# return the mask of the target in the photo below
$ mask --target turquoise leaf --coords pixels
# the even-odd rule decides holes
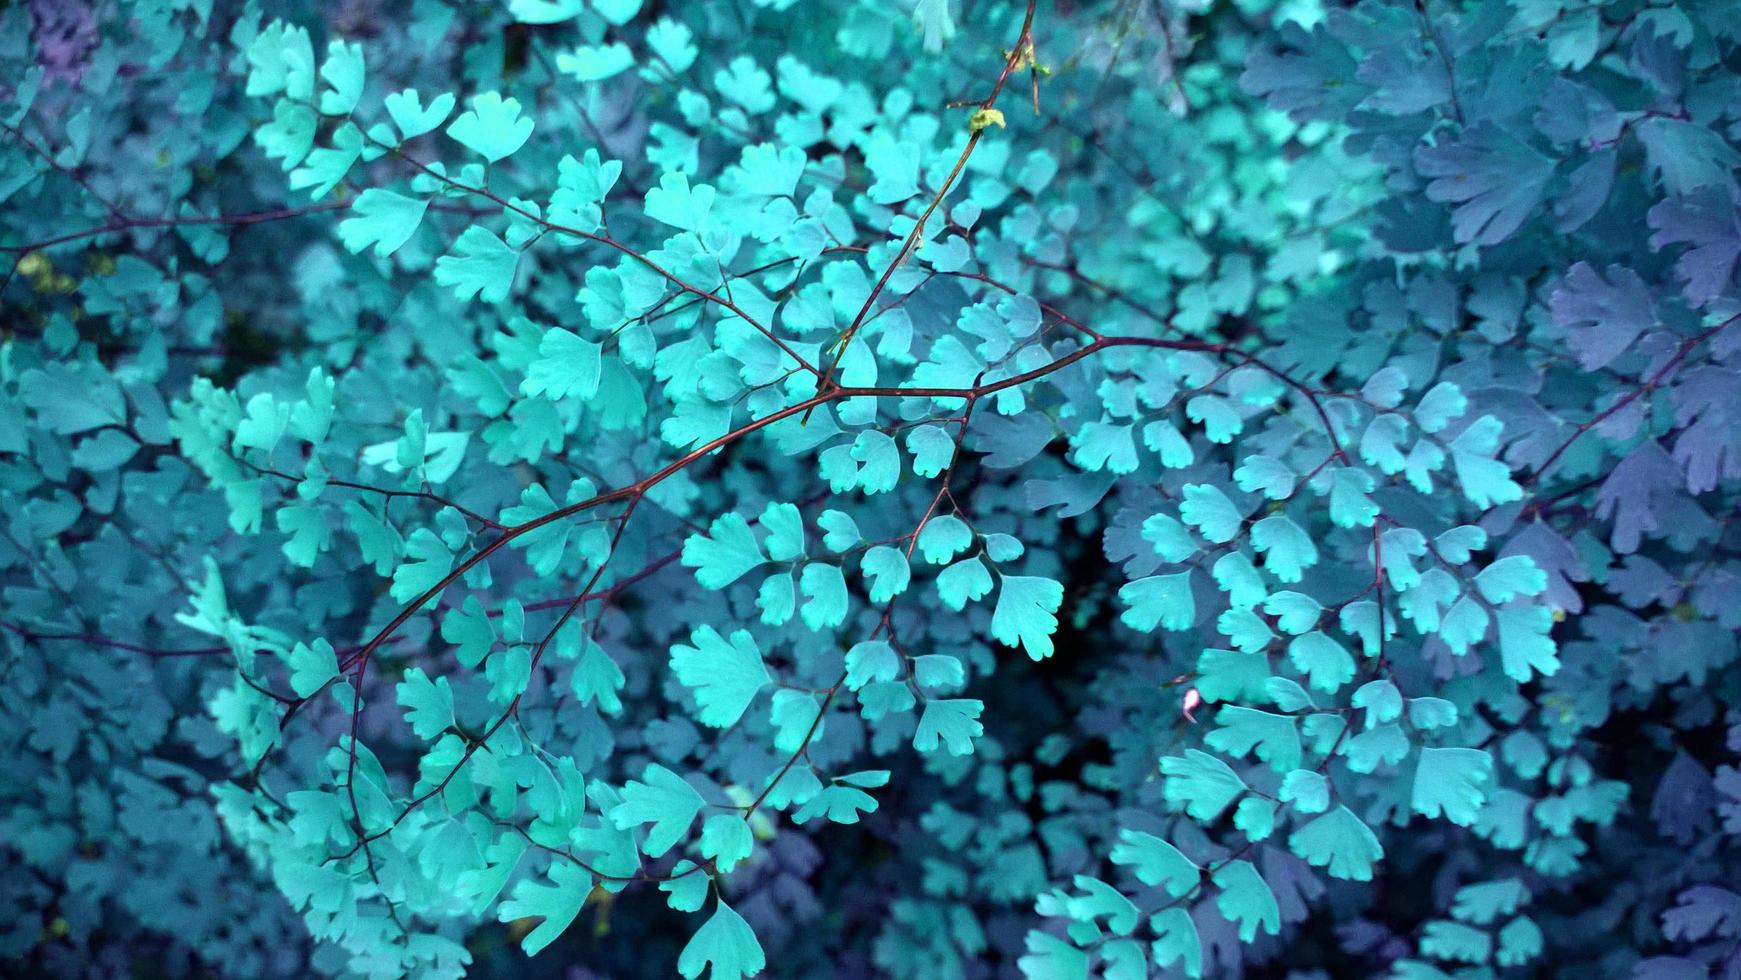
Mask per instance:
[[[798,507],[791,503],[770,501],[760,516],[760,524],[768,533],[764,543],[770,560],[778,562],[792,560],[805,554],[805,531],[803,519]]]
[[[753,853],[754,839],[749,823],[740,813],[726,812],[710,816],[703,823],[698,852],[705,858],[713,859],[720,873],[727,873]]]
[[[948,567],[938,575],[936,582],[937,591],[944,604],[953,611],[960,612],[968,602],[979,600],[989,593],[993,584],[990,573],[983,561],[977,557],[971,557]]]
[[[1282,583],[1295,583],[1301,580],[1303,570],[1316,564],[1319,559],[1318,551],[1310,536],[1289,518],[1283,515],[1273,515],[1257,522],[1251,529],[1250,537],[1253,548],[1264,557],[1264,566]]]
[[[696,569],[696,581],[706,589],[722,589],[766,561],[761,548],[745,519],[735,512],[728,512],[715,519],[710,525],[706,534],[692,533],[685,541],[680,558],[682,565]]]
[[[670,172],[663,175],[658,186],[651,188],[645,196],[644,210],[648,217],[660,222],[683,230],[699,232],[705,228],[716,196],[715,188],[704,184],[691,187],[687,176],[679,172]]]
[[[1289,773],[1284,777],[1277,796],[1282,802],[1291,803],[1296,811],[1303,814],[1322,813],[1329,805],[1329,782],[1323,774],[1313,771],[1301,769]]]
[[[407,602],[433,588],[443,580],[452,569],[453,555],[441,538],[428,528],[420,528],[407,539],[405,546],[406,561],[394,571],[390,593],[396,602]]]
[[[667,894],[667,905],[676,911],[691,912],[699,911],[704,905],[709,893],[711,880],[708,875],[698,870],[698,866],[692,861],[685,859],[673,866],[670,877],[659,883],[659,890]]]
[[[1207,702],[1241,701],[1262,702],[1266,694],[1266,682],[1271,676],[1266,655],[1262,651],[1246,652],[1207,648],[1198,656],[1196,689]]]
[[[342,116],[352,112],[360,98],[365,84],[365,62],[361,43],[347,43],[334,39],[329,44],[327,57],[320,70],[320,75],[332,88],[320,94],[320,112],[325,115]]]
[[[977,699],[928,700],[913,737],[913,745],[916,750],[927,753],[935,751],[941,743],[950,755],[961,756],[972,754],[973,740],[983,734],[983,727],[978,719],[985,705]]]
[[[336,653],[326,639],[316,639],[312,645],[297,643],[290,652],[288,659],[290,674],[289,682],[292,690],[298,697],[306,698],[312,696],[339,674]]]
[[[679,681],[692,691],[698,705],[697,720],[712,727],[727,727],[736,723],[761,689],[772,681],[753,637],[747,630],[733,630],[728,642],[712,626],[704,625],[690,632],[692,645],[676,644],[671,647],[670,663]]]
[[[658,764],[650,762],[645,769],[641,781],[630,780],[622,790],[621,801],[611,808],[608,815],[611,822],[618,830],[626,830],[651,823],[641,849],[648,857],[659,857],[676,844],[689,827],[706,801],[682,777]]]
[[[874,495],[892,490],[897,484],[901,470],[901,458],[897,444],[890,436],[879,431],[866,429],[858,433],[851,447],[850,454],[852,459],[860,464],[857,476],[857,484],[866,495]]]
[[[855,691],[874,681],[894,681],[899,674],[901,662],[900,657],[889,643],[879,640],[867,640],[855,644],[847,653],[845,659],[847,686]]]
[[[1012,647],[1020,645],[1033,660],[1040,660],[1051,655],[1054,649],[1051,637],[1057,626],[1056,612],[1063,598],[1063,586],[1050,578],[1004,575],[1002,580],[1000,592],[991,623],[991,633],[999,642]]]
[[[1219,710],[1215,719],[1216,727],[1205,736],[1205,743],[1210,747],[1234,757],[1243,757],[1253,754],[1280,773],[1296,769],[1301,763],[1301,746],[1295,720],[1292,716],[1280,715],[1238,705],[1229,705]]]
[[[1522,500],[1523,489],[1510,478],[1510,469],[1504,462],[1495,458],[1504,424],[1491,416],[1483,416],[1465,428],[1450,445],[1452,462],[1465,496],[1475,506],[1484,510],[1496,505]]]
[[[448,126],[447,135],[482,156],[492,164],[511,155],[523,146],[533,132],[534,120],[522,116],[520,103],[514,98],[503,98],[499,92],[487,91],[474,96],[471,109],[463,113]]]
[[[397,701],[406,711],[406,717],[416,735],[425,740],[433,739],[455,723],[453,695],[447,676],[438,676],[432,681],[420,667],[413,667],[405,673],[404,678],[396,687]]]
[[[829,509],[823,511],[818,518],[818,526],[824,530],[823,545],[832,552],[841,553],[856,545],[861,539],[861,534],[854,520],[847,514],[838,510]]]
[[[1557,647],[1551,636],[1553,622],[1551,610],[1544,606],[1512,607],[1497,609],[1495,616],[1502,665],[1505,675],[1520,684],[1528,683],[1534,675],[1550,676],[1557,672],[1560,665],[1556,653]]]
[[[1343,646],[1323,632],[1314,631],[1295,638],[1289,645],[1288,654],[1291,664],[1306,678],[1313,689],[1326,693],[1333,693],[1353,679],[1357,668],[1353,657]]]
[[[1443,814],[1446,819],[1460,826],[1470,826],[1475,822],[1487,797],[1487,787],[1491,780],[1493,761],[1489,753],[1478,749],[1455,747],[1445,748],[1421,747],[1411,795],[1411,809],[1429,819]]]
[[[432,279],[439,285],[450,287],[457,298],[465,302],[475,296],[488,303],[499,303],[506,299],[513,286],[520,253],[506,244],[498,236],[479,225],[470,225],[456,241],[451,251],[436,260]]]
[[[495,630],[481,602],[476,595],[468,595],[461,608],[447,612],[441,621],[441,635],[443,639],[456,646],[455,658],[465,667],[474,668],[490,650],[496,639]]]
[[[1356,881],[1371,881],[1373,864],[1384,856],[1383,848],[1369,827],[1344,806],[1339,806],[1294,831],[1288,838],[1289,849],[1314,866],[1326,868],[1331,877]]]
[[[1202,944],[1195,924],[1186,909],[1174,907],[1161,911],[1150,918],[1149,925],[1156,938],[1151,945],[1151,955],[1156,965],[1165,968],[1177,961],[1187,976],[1195,980],[1201,976],[1202,962]]]
[[[717,901],[716,911],[691,938],[678,958],[678,971],[685,980],[695,980],[711,965],[711,980],[737,980],[760,973],[766,965],[764,952],[749,924],[722,900]]]
[[[1279,933],[1280,913],[1274,893],[1249,861],[1237,860],[1227,864],[1214,873],[1211,880],[1222,890],[1216,901],[1217,908],[1228,922],[1237,925],[1241,942],[1252,943],[1260,929],[1271,934]]]
[[[800,615],[805,626],[814,632],[839,626],[844,622],[849,608],[849,597],[843,574],[839,566],[818,562],[805,565],[800,577],[799,590],[805,598]]]
[[[873,548],[865,554],[861,561],[861,570],[869,582],[869,597],[871,602],[879,605],[884,604],[907,589],[911,573],[907,559],[903,552],[891,546],[884,545]]]
[[[1110,852],[1110,858],[1114,863],[1131,867],[1138,880],[1149,886],[1161,885],[1175,899],[1192,892],[1200,882],[1201,869],[1170,843],[1158,837],[1126,828],[1120,830],[1119,839]]]
[[[417,230],[427,209],[427,200],[407,197],[377,188],[368,188],[352,203],[351,216],[340,222],[337,229],[341,244],[354,255],[373,243],[376,257],[385,258],[404,245]]]
[[[1171,631],[1188,630],[1195,620],[1196,610],[1190,582],[1191,572],[1184,571],[1174,574],[1147,577],[1130,582],[1120,588],[1118,596],[1128,607],[1120,619],[1125,625],[1142,632],[1151,632],[1158,626]]]
[[[1219,488],[1206,484],[1186,484],[1183,488],[1183,501],[1180,506],[1180,517],[1184,523],[1197,529],[1205,538],[1214,543],[1224,543],[1230,541],[1238,534],[1243,522],[1240,512]]]
[[[1182,757],[1162,757],[1163,793],[1168,803],[1176,809],[1181,808],[1192,818],[1205,822],[1212,821],[1247,788],[1241,779],[1219,758],[1196,749],[1187,749]]]
[[[411,139],[437,129],[448,117],[457,103],[452,93],[440,93],[432,99],[427,107],[423,107],[416,89],[408,89],[386,96],[384,100],[385,107],[404,139]]]
[[[1536,596],[1545,591],[1548,581],[1546,573],[1538,567],[1532,559],[1523,555],[1513,555],[1498,560],[1489,565],[1476,575],[1475,582],[1482,595],[1487,601],[1496,605],[1510,601],[1515,595]]]
[[[1176,519],[1167,514],[1157,513],[1146,518],[1141,527],[1140,535],[1164,561],[1171,563],[1183,563],[1201,550],[1200,545],[1192,538],[1188,529]]]
[[[940,515],[929,519],[919,534],[918,547],[926,561],[933,564],[945,564],[971,545],[973,540],[972,531],[966,523],[954,515]]]
[[[953,458],[955,447],[954,441],[940,425],[922,425],[912,429],[906,437],[906,448],[913,457],[912,470],[919,476],[933,478],[941,474]]]
[[[501,903],[497,918],[503,922],[535,917],[543,920],[522,938],[521,945],[528,956],[535,955],[560,936],[574,920],[593,889],[592,875],[579,865],[568,861],[556,861],[550,867],[550,885],[543,885],[529,879],[520,881],[515,887],[511,898]]]

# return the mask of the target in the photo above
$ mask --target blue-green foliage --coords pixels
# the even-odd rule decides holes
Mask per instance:
[[[1675,978],[1733,970],[1741,923],[1741,729],[1735,634],[1741,627],[1741,219],[1741,9],[1723,0],[1256,0],[1086,4],[578,0],[247,7],[125,2],[0,9],[0,242],[8,265],[0,359],[4,957],[27,972],[393,976],[519,971],[505,945],[616,975],[983,975],[1010,968],[1036,978],[1238,975],[1250,963],[1429,979],[1530,969]]]

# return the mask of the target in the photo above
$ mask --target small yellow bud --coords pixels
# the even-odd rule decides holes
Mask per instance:
[[[969,122],[970,132],[977,134],[990,126],[994,124],[1000,128],[1005,128],[1006,124],[1004,115],[1000,110],[993,108],[982,108],[975,111]]]

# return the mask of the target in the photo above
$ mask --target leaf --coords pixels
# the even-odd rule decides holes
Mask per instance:
[[[696,569],[696,581],[706,589],[722,589],[766,561],[761,548],[745,519],[735,512],[728,512],[715,519],[710,525],[706,534],[692,534],[685,540],[680,559],[684,566]]]
[[[432,681],[421,668],[413,667],[405,673],[405,678],[396,688],[398,703],[407,709],[406,716],[416,736],[425,740],[434,739],[455,723],[453,696],[447,677],[439,676]]]
[[[427,200],[407,197],[377,188],[369,188],[362,193],[352,205],[351,216],[338,224],[339,239],[346,249],[355,255],[373,243],[377,257],[386,258],[405,244],[417,230],[427,209]]]
[[[1325,776],[1317,772],[1306,770],[1295,770],[1284,777],[1278,796],[1281,801],[1293,804],[1296,811],[1303,814],[1322,813],[1329,805],[1329,784]]]
[[[716,911],[702,927],[693,935],[680,954],[677,965],[679,974],[687,980],[696,980],[711,965],[711,980],[733,980],[759,974],[766,965],[764,953],[753,931],[744,919],[720,899],[716,904]]]
[[[879,431],[866,429],[860,432],[853,442],[850,452],[851,458],[860,464],[856,482],[866,495],[873,495],[895,489],[901,470],[901,460],[898,446],[892,438]]]
[[[733,630],[728,642],[712,626],[704,625],[691,631],[691,645],[676,644],[671,647],[670,662],[679,682],[691,689],[699,707],[696,717],[702,724],[722,728],[736,724],[758,692],[772,681],[752,635],[746,630]]]
[[[493,626],[480,601],[476,595],[468,595],[460,609],[450,609],[443,618],[441,624],[441,637],[456,646],[455,657],[464,667],[475,668],[483,659],[495,642],[496,634]]]
[[[1212,881],[1222,890],[1216,901],[1216,906],[1227,921],[1238,926],[1240,940],[1247,943],[1252,942],[1260,929],[1273,935],[1279,933],[1280,913],[1274,894],[1250,862],[1242,860],[1227,863],[1213,874]]]
[[[1196,688],[1206,702],[1241,701],[1261,701],[1265,695],[1265,683],[1269,678],[1268,658],[1261,652],[1243,652],[1208,648],[1201,653],[1198,660]]]
[[[1301,760],[1301,748],[1295,720],[1291,716],[1278,715],[1238,705],[1229,705],[1220,709],[1215,718],[1216,727],[1205,736],[1205,744],[1232,757],[1243,757],[1254,754],[1280,773],[1297,768]]]
[[[1554,323],[1567,334],[1570,346],[1585,370],[1594,370],[1605,366],[1632,347],[1640,335],[1656,326],[1658,315],[1650,292],[1635,271],[1620,265],[1609,265],[1606,279],[1585,261],[1574,264],[1550,295],[1550,308]]]
[[[874,548],[867,552],[861,561],[861,570],[870,583],[869,596],[871,602],[881,606],[906,590],[910,580],[910,569],[905,555],[898,549],[886,545]]]
[[[894,681],[900,674],[901,659],[891,645],[884,641],[860,641],[848,651],[845,658],[847,687],[855,691],[874,681]]]
[[[1189,913],[1184,908],[1170,908],[1157,913],[1151,917],[1149,924],[1156,937],[1151,946],[1151,955],[1156,965],[1165,968],[1177,961],[1188,977],[1195,979],[1201,976],[1202,945],[1196,926]]]
[[[508,9],[515,22],[531,24],[554,24],[570,20],[582,14],[586,8],[583,0],[509,0]]]
[[[1057,627],[1056,612],[1063,598],[1063,586],[1050,578],[1006,575],[1001,578],[1000,592],[991,623],[992,636],[1011,648],[1020,645],[1034,661],[1041,660],[1053,653],[1054,647],[1051,636]]]
[[[1233,539],[1238,533],[1243,523],[1240,513],[1222,491],[1212,485],[1202,484],[1186,484],[1183,488],[1184,501],[1180,506],[1180,519],[1197,530],[1212,543],[1224,543]]]
[[[794,822],[804,824],[819,816],[825,816],[830,822],[849,825],[859,823],[861,813],[874,813],[878,807],[877,800],[869,794],[855,787],[838,783],[827,787],[819,794],[803,804],[793,815]]]
[[[1356,665],[1352,655],[1340,644],[1323,632],[1314,631],[1301,635],[1290,642],[1288,649],[1289,662],[1306,677],[1312,689],[1327,693],[1334,693],[1355,677]]]
[[[325,639],[318,639],[311,645],[297,643],[289,654],[288,665],[291,671],[289,682],[292,690],[300,698],[310,698],[331,680],[339,675],[336,653]]]
[[[584,339],[563,328],[553,328],[546,332],[539,344],[537,359],[527,366],[527,376],[520,386],[521,393],[530,396],[544,395],[554,400],[572,397],[588,401],[598,392],[602,369],[601,345]]]
[[[1264,557],[1265,568],[1282,583],[1293,583],[1301,581],[1303,570],[1317,564],[1319,558],[1318,551],[1310,536],[1289,518],[1282,515],[1274,515],[1257,522],[1251,529],[1250,537],[1253,548]]]
[[[799,590],[806,598],[800,615],[806,627],[814,632],[836,627],[844,623],[849,607],[849,598],[843,574],[839,566],[824,563],[814,562],[804,566],[800,579]]]
[[[972,557],[951,565],[937,576],[936,586],[939,595],[945,606],[959,613],[969,602],[978,600],[990,592],[994,581],[981,558]]]
[[[704,905],[710,890],[709,885],[711,880],[707,874],[700,872],[693,861],[685,859],[673,866],[671,876],[659,883],[659,889],[668,895],[667,904],[674,910],[686,912],[699,911]]]
[[[824,547],[835,553],[841,553],[851,548],[862,539],[856,524],[850,516],[838,510],[829,509],[822,512],[818,518],[818,524],[825,532],[823,540]]]
[[[1556,644],[1550,636],[1553,624],[1551,612],[1543,606],[1501,608],[1495,614],[1495,618],[1503,668],[1506,676],[1521,684],[1529,682],[1535,675],[1550,676],[1558,671],[1560,664],[1556,654]]]
[[[502,902],[498,910],[498,921],[511,922],[524,918],[536,917],[544,920],[526,934],[520,943],[528,956],[534,956],[560,936],[576,918],[593,888],[593,879],[586,870],[571,862],[557,861],[551,864],[549,875],[551,884],[546,886],[527,879],[517,883],[510,899]]]
[[[645,212],[648,217],[679,229],[698,232],[705,228],[716,196],[715,189],[707,185],[690,186],[687,175],[680,173],[665,173],[660,180],[660,184],[647,192],[645,199]]]
[[[983,734],[983,727],[978,719],[984,707],[981,701],[974,699],[933,700],[927,701],[913,738],[913,745],[916,750],[927,753],[935,751],[940,742],[951,756],[963,756],[973,752],[972,740]]]
[[[457,103],[452,93],[440,93],[432,99],[427,107],[422,107],[417,90],[408,88],[403,91],[385,96],[384,105],[404,139],[411,139],[437,129],[448,117]]]
[[[361,45],[356,43],[347,44],[340,39],[329,42],[327,58],[320,70],[320,76],[328,82],[332,89],[320,94],[320,112],[325,115],[342,116],[350,114],[354,109],[363,91],[365,80],[365,64]]]
[[[958,554],[972,545],[973,533],[966,523],[954,515],[939,515],[928,520],[919,535],[918,546],[926,561],[933,564],[944,564],[950,561]]]
[[[648,857],[657,858],[674,846],[687,831],[705,801],[682,777],[658,764],[649,762],[640,781],[630,780],[622,790],[621,801],[611,808],[608,815],[613,826],[621,831],[651,823],[641,849]]]
[[[1732,196],[1735,189],[1733,171],[1741,165],[1741,155],[1721,135],[1696,122],[1657,115],[1650,115],[1637,121],[1632,130],[1645,148],[1647,158],[1669,194],[1686,196],[1708,186],[1727,189]]]
[[[1513,555],[1498,560],[1489,565],[1476,576],[1476,584],[1486,601],[1496,605],[1508,602],[1517,595],[1532,596],[1540,595],[1547,587],[1547,574],[1537,567],[1532,559],[1524,555]]]
[[[1554,170],[1554,161],[1486,120],[1464,129],[1460,141],[1416,148],[1414,157],[1417,171],[1429,180],[1425,193],[1429,200],[1457,205],[1451,218],[1456,242],[1494,246],[1511,237],[1540,205],[1546,185]]]
[[[1369,827],[1344,806],[1339,806],[1292,832],[1288,840],[1289,848],[1313,866],[1326,868],[1331,876],[1345,880],[1368,881],[1372,880],[1372,865],[1383,857],[1383,849]]]
[[[1443,748],[1421,747],[1411,797],[1411,809],[1430,818],[1443,814],[1446,819],[1460,826],[1470,826],[1474,824],[1487,797],[1486,787],[1492,776],[1493,760],[1487,752],[1470,748]]]
[[[1193,625],[1196,615],[1195,604],[1190,583],[1190,571],[1184,571],[1172,575],[1152,576],[1128,583],[1119,589],[1119,597],[1128,607],[1119,620],[1133,629],[1143,632],[1151,632],[1158,626],[1171,631],[1187,630]]]
[[[1128,829],[1120,829],[1119,840],[1110,851],[1110,858],[1115,863],[1132,867],[1138,880],[1149,886],[1161,885],[1174,899],[1184,896],[1196,888],[1200,881],[1201,869],[1170,843],[1152,835]]]
[[[704,858],[714,859],[720,873],[727,873],[749,856],[754,849],[754,839],[748,822],[739,812],[718,813],[704,820],[699,850]]]
[[[928,478],[940,476],[955,454],[955,443],[942,426],[934,425],[923,425],[912,428],[906,438],[906,448],[913,458],[912,468],[917,475]]]
[[[520,253],[509,246],[493,233],[477,225],[471,225],[455,242],[452,251],[436,260],[433,278],[437,285],[451,287],[455,296],[463,302],[475,296],[488,303],[499,303],[506,299],[513,286]]]
[[[570,676],[570,686],[580,704],[596,703],[601,711],[607,714],[615,714],[621,710],[622,704],[618,693],[625,685],[625,677],[620,667],[590,636],[583,640],[583,651]]]
[[[1482,509],[1523,499],[1522,488],[1510,478],[1510,468],[1503,462],[1494,458],[1503,424],[1492,416],[1482,416],[1464,430],[1450,445],[1452,459],[1465,495],[1476,506]]]
[[[497,91],[485,91],[473,97],[470,109],[460,115],[448,126],[447,135],[477,153],[493,164],[511,155],[522,147],[535,129],[533,119],[521,116],[520,102],[513,98],[504,98]]]
[[[407,560],[394,571],[390,595],[397,602],[404,603],[432,589],[443,581],[452,569],[453,555],[441,538],[427,528],[419,528],[406,540],[405,553]]]
[[[760,523],[768,532],[765,542],[769,559],[776,562],[787,561],[800,557],[805,553],[805,532],[802,516],[798,508],[790,503],[770,501],[760,517]]]
[[[1227,765],[1213,755],[1194,749],[1187,749],[1183,757],[1162,757],[1161,764],[1164,798],[1175,808],[1183,808],[1191,818],[1204,822],[1212,821],[1246,789],[1245,785]]]

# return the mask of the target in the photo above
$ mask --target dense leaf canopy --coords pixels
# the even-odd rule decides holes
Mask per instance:
[[[1741,972],[1741,183],[1741,7],[1730,0],[693,0],[356,0],[346,3],[35,0],[0,7],[0,962],[19,975],[464,976],[1236,977],[1256,968],[1422,979],[1527,974],[1680,978]]]

